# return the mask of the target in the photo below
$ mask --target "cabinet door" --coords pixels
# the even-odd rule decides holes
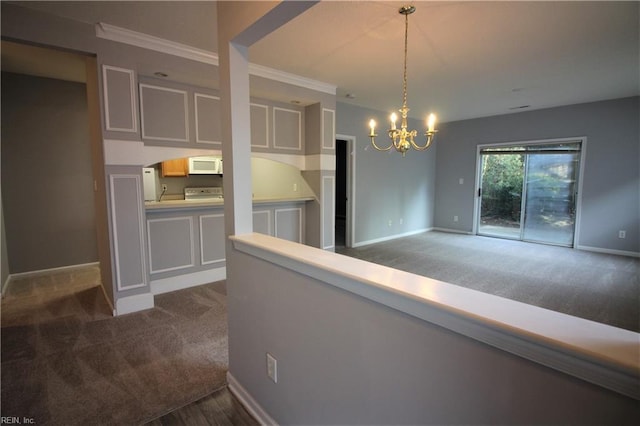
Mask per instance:
[[[142,138],[146,140],[174,142],[189,142],[189,120],[187,103],[188,93],[183,90],[174,89],[146,84],[140,84],[140,103]]]
[[[220,117],[220,97],[207,95],[199,93],[194,93],[194,100],[196,139],[196,143],[203,143],[217,145],[221,146]]]
[[[188,158],[180,158],[171,160],[163,161],[161,166],[162,172],[162,177],[184,177],[188,175]]]
[[[137,113],[135,87],[135,75],[134,71],[107,65],[102,65],[103,79],[103,90],[105,122],[105,130],[108,132],[115,132],[134,133],[137,138],[138,129],[136,117]]]

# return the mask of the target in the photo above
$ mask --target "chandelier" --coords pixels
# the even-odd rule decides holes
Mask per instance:
[[[396,151],[401,152],[404,158],[406,152],[412,147],[419,151],[426,150],[432,144],[436,131],[434,127],[436,118],[434,114],[430,114],[427,119],[426,143],[423,145],[419,145],[413,140],[417,135],[417,130],[407,130],[407,114],[409,110],[407,106],[407,47],[408,19],[409,15],[415,12],[416,8],[410,4],[399,8],[399,13],[405,16],[404,58],[403,89],[403,99],[402,108],[398,109],[401,115],[400,129],[396,128],[397,116],[395,112],[390,115],[391,127],[388,133],[390,140],[389,146],[385,148],[381,148],[376,144],[375,139],[378,135],[375,132],[376,123],[373,119],[369,121],[371,143],[376,150],[383,151],[388,151],[393,147]]]

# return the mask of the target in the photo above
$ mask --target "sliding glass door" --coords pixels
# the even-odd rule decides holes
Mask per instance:
[[[481,176],[478,194],[480,198],[480,207],[478,217],[478,234],[483,235],[567,246],[573,246],[576,206],[576,200],[581,142],[572,143],[507,146],[485,148],[480,151]]]

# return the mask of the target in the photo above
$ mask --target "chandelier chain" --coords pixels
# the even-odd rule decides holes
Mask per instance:
[[[407,101],[407,67],[408,45],[408,14],[405,14],[405,25],[404,48],[404,62],[403,85],[403,107],[406,107]]]

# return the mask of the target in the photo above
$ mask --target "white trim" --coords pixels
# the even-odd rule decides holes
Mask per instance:
[[[96,37],[122,43],[192,60],[203,63],[218,66],[220,61],[217,53],[212,52],[131,30],[100,22],[95,25]],[[263,66],[249,63],[249,74],[255,76],[285,83],[329,94],[335,95],[337,86],[327,83],[288,73]]]
[[[2,284],[2,286],[0,290],[0,297],[4,297],[6,290],[10,283],[12,278],[12,274],[8,274],[6,279],[5,280]]]
[[[254,233],[230,237],[236,250],[266,261],[286,270],[293,271],[428,322],[531,361],[635,399],[640,399],[638,353],[638,333],[614,327],[432,279],[311,247]]]
[[[452,233],[468,235],[476,235],[472,232],[462,230],[446,228],[439,227],[436,227],[428,229],[428,231],[436,231],[441,232]]]
[[[582,213],[582,200],[584,175],[584,170],[586,162],[587,148],[587,136],[578,138],[581,142],[580,162],[578,174],[578,184],[576,202],[576,208],[574,221],[574,225],[573,248],[579,245],[580,232]]]
[[[251,155],[253,157],[266,159],[279,162],[293,166],[301,170],[306,170],[305,166],[306,164],[306,156],[299,154],[283,154],[279,153],[257,152],[252,152]]]
[[[268,105],[259,104],[255,103],[250,103],[250,108],[253,107],[264,108],[265,120],[265,134],[264,132],[265,144],[263,145],[255,144],[252,136],[251,141],[251,147],[262,148],[269,148],[269,116],[268,112],[269,110]]]
[[[243,406],[258,422],[258,424],[266,426],[276,426],[278,425],[262,407],[235,378],[229,370],[227,373],[227,381],[229,390],[240,402]]]
[[[2,283],[1,294],[4,295],[7,288],[11,281],[17,279],[23,278],[40,276],[58,272],[70,271],[90,267],[99,267],[101,263],[97,262],[90,262],[88,263],[71,265],[31,271],[16,273],[12,274],[8,274],[6,279],[4,283]]]
[[[105,123],[105,130],[110,131],[116,131],[132,133],[137,133],[137,127],[136,110],[137,112],[135,94],[135,75],[133,70],[126,69],[102,64],[103,76],[103,93],[104,101]],[[132,128],[120,128],[111,126],[110,118],[109,97],[107,70],[129,74],[130,86],[131,112]]]
[[[321,197],[322,203],[320,211],[321,215],[320,214],[321,220],[320,219],[321,228],[322,248],[326,250],[335,248],[335,195],[336,191],[335,184],[335,176],[322,176],[321,193]],[[330,222],[331,236],[331,240],[330,244],[326,245],[324,240],[325,234],[325,222],[326,220],[324,211],[325,203],[331,203],[332,207],[331,212]],[[331,199],[327,199],[325,192],[325,184],[326,180],[330,180],[333,191],[333,196]]]
[[[153,308],[154,306],[154,299],[152,293],[145,293],[143,294],[121,297],[116,300],[116,306],[114,310],[114,316],[118,316]]]
[[[126,44],[171,55],[180,57],[208,64],[218,66],[218,54],[211,52],[143,33],[130,30],[102,22],[98,22],[95,26],[96,37]]]
[[[322,120],[321,131],[322,149],[335,149],[335,110],[331,109],[323,108],[322,111]],[[330,142],[331,141],[329,146],[325,145],[326,138],[325,140],[324,128],[325,112],[331,113],[332,131]]]
[[[634,257],[640,257],[640,252],[628,251],[619,250],[603,248],[588,246],[580,245],[575,247],[576,249],[586,251],[609,254],[625,256]]]
[[[221,155],[220,149],[206,149],[202,147],[195,148],[187,146],[183,147],[174,147],[146,145],[141,141],[118,140],[112,139],[106,139],[103,141],[105,161],[105,165],[127,165],[144,166],[154,164],[169,159],[211,155]]]
[[[139,86],[141,126],[142,139],[163,141],[184,142],[189,142],[189,128],[188,105],[188,94],[186,91],[148,84],[141,83]],[[154,89],[169,92],[178,93],[183,95],[184,111],[185,124],[184,133],[184,139],[170,138],[159,136],[155,136],[147,135],[145,129],[144,99],[143,92],[143,88]]]
[[[278,213],[290,211],[298,211],[299,231],[299,238],[298,243],[302,244],[304,240],[302,232],[302,208],[296,207],[298,208],[290,208],[276,209],[274,210],[275,218],[274,222],[275,224],[275,237],[280,238],[278,235]]]
[[[222,265],[222,267],[184,274],[176,276],[152,280],[150,283],[151,294],[157,295],[210,283],[220,281],[226,279],[226,267]]]
[[[150,273],[152,274],[177,270],[183,269],[195,266],[195,257],[193,239],[193,216],[179,216],[177,217],[165,218],[151,219],[147,219],[147,234],[148,244]],[[189,221],[189,244],[191,252],[190,255],[190,263],[188,264],[181,265],[168,268],[155,270],[153,265],[151,239],[151,231],[150,224],[156,222],[183,221],[185,220]]]
[[[426,228],[422,229],[411,231],[405,233],[388,236],[375,239],[368,240],[355,243],[354,241],[353,247],[358,247],[377,243],[396,239],[414,235],[426,232],[431,230],[433,228]]]
[[[304,161],[304,168],[301,170],[312,171],[317,171],[321,170],[326,171],[336,171],[336,165],[335,154],[313,154],[305,156]]]
[[[336,95],[337,86],[327,83],[278,70],[255,64],[249,62],[249,74],[255,76],[264,78],[300,87],[308,88],[308,89],[325,93],[332,95]]]
[[[265,213],[267,214],[267,218],[268,230],[267,229],[268,235],[273,236],[272,226],[271,221],[272,221],[271,216],[271,210],[260,210],[258,211],[253,211],[252,213],[253,215]]]
[[[221,97],[198,93],[194,93],[194,111],[195,123],[196,143],[210,144],[221,145],[222,143],[221,141],[217,141],[200,139],[199,129],[198,112],[198,98],[207,98],[216,100],[219,102]]]
[[[272,119],[273,123],[273,128],[272,143],[274,149],[294,151],[302,151],[302,115],[300,111],[293,110],[279,107],[273,107],[273,115]],[[297,114],[298,122],[298,147],[277,146],[276,129],[276,111],[282,111]]]
[[[116,286],[118,291],[124,291],[137,288],[144,287],[145,285],[146,268],[144,254],[144,234],[142,225],[144,222],[144,210],[142,206],[143,195],[140,192],[140,188],[142,187],[140,175],[125,174],[111,174],[109,177],[110,184],[111,214],[113,229],[113,245],[114,251],[116,279]],[[119,259],[118,226],[116,219],[117,210],[115,200],[114,184],[116,179],[130,179],[133,178],[136,182],[135,186],[137,194],[137,199],[140,200],[137,204],[137,208],[139,229],[139,243],[142,251],[140,271],[142,282],[140,283],[129,285],[123,287],[122,283],[121,270]]]
[[[59,267],[49,268],[47,269],[30,271],[11,274],[9,276],[13,279],[46,275],[51,273],[67,271],[89,267],[100,266],[100,262],[90,262],[88,263],[71,265]]]
[[[200,215],[199,220],[200,248],[200,252],[201,256],[200,257],[201,265],[206,265],[214,263],[223,262],[227,259],[225,257],[218,259],[204,261],[204,241],[203,234],[204,236],[203,227],[203,218],[216,218],[223,217],[222,227],[224,230],[224,214],[210,214],[208,215]]]

